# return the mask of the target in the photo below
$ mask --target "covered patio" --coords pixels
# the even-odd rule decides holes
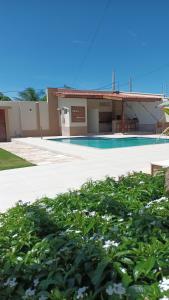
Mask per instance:
[[[71,102],[76,103],[77,113],[79,116],[77,123],[86,122],[86,134],[95,133],[95,134],[104,133],[146,132],[151,133],[155,133],[160,121],[165,118],[165,114],[160,110],[159,105],[163,100],[163,96],[161,95],[122,92],[116,91],[116,92],[72,90],[66,89],[58,89],[55,93],[58,99],[58,102],[64,100],[64,105],[68,105],[71,112]],[[72,120],[70,115],[70,127],[75,125],[75,118]],[[82,117],[82,107],[84,107],[83,113]],[[68,109],[65,113],[69,113]]]

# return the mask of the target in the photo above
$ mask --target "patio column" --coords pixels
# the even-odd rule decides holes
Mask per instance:
[[[124,105],[125,103],[122,99],[122,106],[121,121],[121,130],[123,134],[125,130],[125,106]]]

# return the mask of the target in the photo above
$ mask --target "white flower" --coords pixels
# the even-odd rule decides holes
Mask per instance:
[[[118,284],[113,284],[113,289],[114,293],[120,295],[120,296],[126,293],[124,292],[126,291],[122,284],[120,283]]]
[[[169,279],[168,279],[164,277],[162,281],[161,279],[159,286],[162,292],[163,291],[168,291],[169,289]]]
[[[80,212],[84,213],[88,213],[89,211],[85,209]]]
[[[33,281],[35,288],[39,283],[39,279],[38,278]]]
[[[16,278],[11,278],[13,279],[8,278],[8,279],[4,284],[4,286],[15,287],[17,284]]]
[[[47,209],[46,207],[46,211],[49,213],[53,210],[52,207],[48,207]]]
[[[75,233],[77,234],[82,232],[80,230],[76,230]]]
[[[164,296],[163,298],[160,298],[160,300],[169,300],[169,297]]]
[[[113,287],[110,285],[107,287],[106,292],[109,296],[110,296],[114,294],[118,294],[121,298],[121,295],[125,294],[125,290],[126,291],[122,284],[121,283],[117,284],[115,283],[114,282]]]
[[[83,299],[83,298],[85,295],[85,293],[88,287],[84,287],[86,286],[83,287],[78,289],[77,294],[77,299]]]
[[[104,250],[105,249],[109,249],[109,248],[114,246],[115,247],[116,247],[120,244],[114,241],[108,240],[104,242],[106,243],[103,245]]]
[[[30,297],[35,295],[35,289],[32,289],[30,288],[26,290],[25,293],[25,298]]]
[[[44,203],[39,203],[39,206],[42,208],[47,208],[47,205]]]
[[[47,300],[49,298],[47,296],[43,295],[42,294],[39,298],[39,300]]]
[[[126,272],[125,268],[121,268],[121,272],[124,273]]]
[[[93,216],[92,217],[96,215],[96,212],[94,211],[90,212],[89,211],[89,216]]]
[[[69,229],[68,230],[67,228],[66,233],[73,232],[75,230]]]
[[[19,235],[17,233],[13,235],[12,238],[15,238]]]
[[[17,261],[23,261],[23,258],[21,257],[17,257]]]
[[[110,285],[106,288],[106,292],[109,296],[113,295],[113,291],[114,291],[111,285]]]
[[[111,216],[105,215],[101,217],[103,218],[101,219],[108,221],[109,221],[113,218]]]
[[[152,206],[153,204],[162,202],[163,201],[168,201],[168,198],[163,196],[163,197],[160,198],[149,202],[145,207],[146,208],[148,208]]]
[[[139,183],[140,185],[145,183],[143,182],[145,181],[140,181]]]
[[[78,210],[76,209],[71,212],[75,213],[79,211]]]

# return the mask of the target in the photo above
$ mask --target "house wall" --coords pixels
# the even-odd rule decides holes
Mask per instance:
[[[39,106],[40,120],[40,125],[43,130],[47,130],[51,129],[49,127],[49,116],[48,103],[46,102],[39,102]]]
[[[37,116],[36,106],[36,102],[31,101],[24,101],[23,103],[19,103],[20,108],[21,120],[21,127],[23,131],[28,130],[36,130],[38,129]]]
[[[47,91],[47,102],[16,101],[0,101],[0,108],[4,108],[6,117],[8,136],[12,137],[29,136],[40,136],[42,133],[44,136],[57,135],[85,135],[89,132],[110,131],[112,130],[111,123],[107,120],[112,112],[112,118],[116,118],[118,114],[121,115],[121,102],[108,100],[77,98],[62,98],[56,96],[56,89],[50,88]],[[165,116],[158,106],[160,102],[127,102],[125,105],[125,109],[126,117],[133,118],[137,117],[139,121],[140,130],[147,131],[152,131],[154,128],[158,120]],[[83,122],[73,122],[71,116],[71,106],[84,107],[85,109],[85,118]],[[99,113],[102,118],[102,123],[99,123]],[[68,110],[66,114],[65,114],[63,109],[65,106]],[[169,116],[166,115],[166,121],[169,121]]]
[[[49,120],[48,103],[43,103],[28,101],[1,101],[0,103],[0,107],[2,108],[9,107],[5,110],[7,110],[7,116],[8,118],[7,125],[10,137],[34,136],[40,136],[41,132],[40,127],[41,127],[44,134],[45,135],[49,134],[50,136]]]
[[[160,108],[157,106],[161,103],[159,102],[127,102],[125,105],[125,112],[126,116],[130,118],[134,118],[137,117],[139,121],[139,129],[143,131],[153,131],[157,122],[164,117],[164,115]]]
[[[99,133],[99,110],[97,108],[95,109],[96,108],[88,110],[87,118],[88,124],[88,133]]]
[[[20,116],[19,107],[17,103],[18,102],[2,101],[0,103],[0,107],[3,108],[8,107],[8,123],[9,133],[10,137],[16,137],[21,136],[21,123]]]
[[[87,101],[86,99],[78,98],[58,98],[58,107],[60,108],[61,112],[61,127],[62,135],[83,135],[87,134]],[[73,122],[71,118],[71,108],[72,106],[85,107],[85,121],[83,122]],[[64,112],[63,108],[67,109],[67,113],[64,113]]]

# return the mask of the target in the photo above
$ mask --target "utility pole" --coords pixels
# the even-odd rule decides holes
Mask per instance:
[[[112,91],[115,92],[116,88],[116,84],[115,80],[116,80],[115,76],[115,72],[113,70],[112,77]]]
[[[129,81],[129,92],[132,92],[132,78],[130,76]]]

